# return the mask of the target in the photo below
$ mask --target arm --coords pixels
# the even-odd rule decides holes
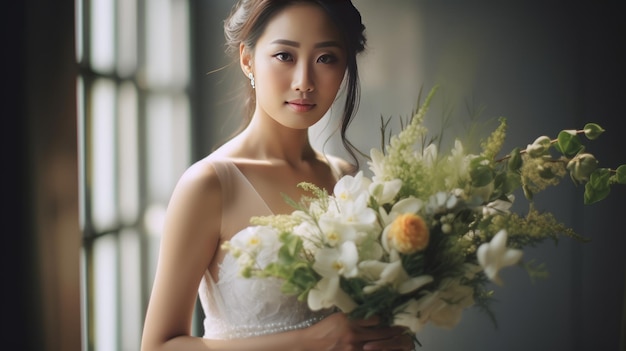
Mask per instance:
[[[392,342],[396,345],[407,345],[394,339],[400,332],[393,328],[372,328],[377,321],[351,321],[344,314],[338,313],[329,317],[310,328],[246,339],[228,340],[210,340],[191,336],[191,321],[199,283],[204,272],[211,262],[220,243],[221,193],[219,181],[211,166],[199,163],[193,166],[184,174],[173,193],[167,212],[156,274],[147,313],[142,340],[142,351],[155,350],[255,350],[259,351],[268,350],[276,351],[283,350],[355,350],[354,345],[358,345],[358,349],[368,341],[376,339],[373,350],[387,349],[384,344]],[[394,348],[400,350],[407,350],[411,347]]]

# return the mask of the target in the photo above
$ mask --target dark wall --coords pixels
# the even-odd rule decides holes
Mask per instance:
[[[74,0],[55,1],[31,0],[7,3],[2,13],[3,57],[6,77],[3,81],[2,118],[3,204],[2,217],[3,236],[2,273],[3,348],[15,350],[81,350],[79,276],[80,231],[78,225],[78,164],[75,87],[77,70],[74,53]]]

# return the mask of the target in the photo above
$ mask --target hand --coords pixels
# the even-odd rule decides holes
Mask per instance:
[[[393,327],[389,328],[380,328],[385,329],[393,336],[367,342],[363,346],[363,351],[414,351],[415,349],[415,345],[413,337],[405,328],[397,327]]]
[[[372,350],[370,351],[409,351],[414,349],[413,339],[410,334],[406,333],[406,329],[401,327],[381,327],[380,322],[378,318],[371,318],[364,320],[353,320],[349,318],[343,313],[335,313],[308,329],[312,349],[316,350],[339,351]]]

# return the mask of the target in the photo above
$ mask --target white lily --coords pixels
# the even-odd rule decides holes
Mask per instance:
[[[474,290],[469,286],[460,283],[459,279],[444,279],[441,283],[438,292],[438,306],[431,311],[430,318],[433,324],[439,327],[450,329],[455,326],[460,322],[463,310],[474,304]]]
[[[402,186],[402,181],[399,179],[395,179],[388,181],[375,181],[369,185],[369,191],[372,197],[381,205],[391,203],[400,190]]]
[[[323,248],[318,251],[315,256],[315,261],[312,268],[323,277],[332,277],[340,275],[349,278],[357,276],[358,272],[358,252],[354,242],[348,241],[343,243],[339,247],[333,248]]]
[[[368,207],[367,203],[369,196],[368,194],[363,194],[355,198],[351,201],[347,201],[337,202],[336,207],[331,205],[331,208],[336,208],[336,211],[330,211],[321,216],[321,218],[328,216],[335,217],[347,225],[355,227],[358,230],[362,230],[369,231],[377,229],[375,225],[377,218],[376,212],[372,208]]]
[[[512,194],[508,196],[508,201],[502,200],[499,199],[489,203],[483,207],[483,215],[486,216],[500,214],[500,215],[505,214],[509,214],[515,198],[516,197]]]
[[[352,225],[346,225],[348,224],[339,218],[328,216],[322,216],[318,222],[319,227],[322,233],[322,241],[326,244],[332,247],[335,247],[347,241],[351,241],[358,244],[360,237],[356,228]]]
[[[416,290],[433,281],[433,277],[426,275],[415,277],[409,276],[402,266],[402,262],[397,252],[392,251],[389,263],[375,260],[362,261],[359,265],[361,275],[370,280],[375,281],[371,284],[363,288],[364,293],[372,293],[384,286],[391,286],[402,295]]]
[[[355,176],[346,175],[339,179],[336,184],[333,191],[334,196],[337,200],[341,202],[346,201],[352,201],[359,197],[363,195],[369,196],[368,189],[369,185],[371,181],[367,178],[363,176],[363,172],[359,171]]]
[[[408,213],[416,213],[422,209],[424,203],[422,200],[412,197],[408,197],[400,200],[393,205],[389,213],[386,213],[382,207],[380,210],[380,214],[382,218],[384,225],[387,225],[393,222],[393,221],[398,215]]]
[[[440,302],[437,293],[429,293],[418,299],[412,299],[404,305],[394,311],[394,320],[393,324],[399,326],[404,326],[410,329],[415,334],[422,330],[422,328],[429,322],[431,310],[437,307]]]
[[[373,147],[370,151],[370,161],[368,162],[370,169],[374,175],[372,179],[375,181],[384,181],[385,177],[384,172],[384,167],[385,155],[379,150]]]
[[[504,230],[500,230],[492,239],[490,243],[484,243],[478,248],[477,253],[478,262],[483,268],[488,278],[492,281],[499,285],[502,285],[502,281],[498,274],[501,268],[513,265],[517,263],[521,259],[523,252],[517,249],[511,249],[506,247],[507,237],[507,232]]]
[[[437,147],[435,143],[432,143],[425,148],[422,153],[422,156],[424,164],[428,167],[433,167],[437,161],[438,155],[438,151]]]
[[[323,277],[314,288],[309,291],[307,301],[309,308],[315,311],[335,306],[345,313],[351,312],[357,305],[350,297],[350,296],[341,289],[339,283],[339,275],[331,277]]]

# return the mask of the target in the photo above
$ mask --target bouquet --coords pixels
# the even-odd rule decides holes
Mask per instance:
[[[490,283],[503,284],[498,272],[504,267],[519,264],[534,276],[543,272],[541,266],[522,262],[523,248],[536,245],[548,239],[557,240],[562,235],[585,241],[570,228],[556,220],[551,213],[542,213],[533,206],[533,195],[560,182],[568,173],[573,183],[585,185],[584,203],[591,204],[607,197],[613,184],[626,184],[626,164],[614,169],[600,167],[594,155],[586,151],[581,135],[592,141],[605,132],[598,124],[589,123],[580,130],[564,130],[553,139],[543,135],[523,149],[518,147],[498,159],[505,138],[506,120],[500,118],[500,124],[481,145],[482,153],[469,154],[458,139],[448,153],[440,153],[435,143],[424,143],[428,131],[422,124],[436,87],[428,95],[421,106],[398,134],[390,137],[386,146],[383,127],[383,148],[371,150],[369,165],[373,175],[371,179],[361,172],[343,177],[337,182],[332,195],[309,183],[299,184],[311,194],[298,201],[286,199],[295,209],[292,214],[253,218],[245,236],[223,245],[236,257],[244,277],[277,277],[282,279],[282,292],[296,295],[312,309],[336,308],[356,318],[366,318],[377,314],[385,324],[405,326],[416,334],[428,323],[451,329],[459,322],[464,309],[476,305],[487,309],[493,293],[489,288]],[[528,213],[521,215],[510,211],[517,193],[521,193],[529,204]],[[274,246],[276,255],[262,265],[257,260],[259,251]]]

